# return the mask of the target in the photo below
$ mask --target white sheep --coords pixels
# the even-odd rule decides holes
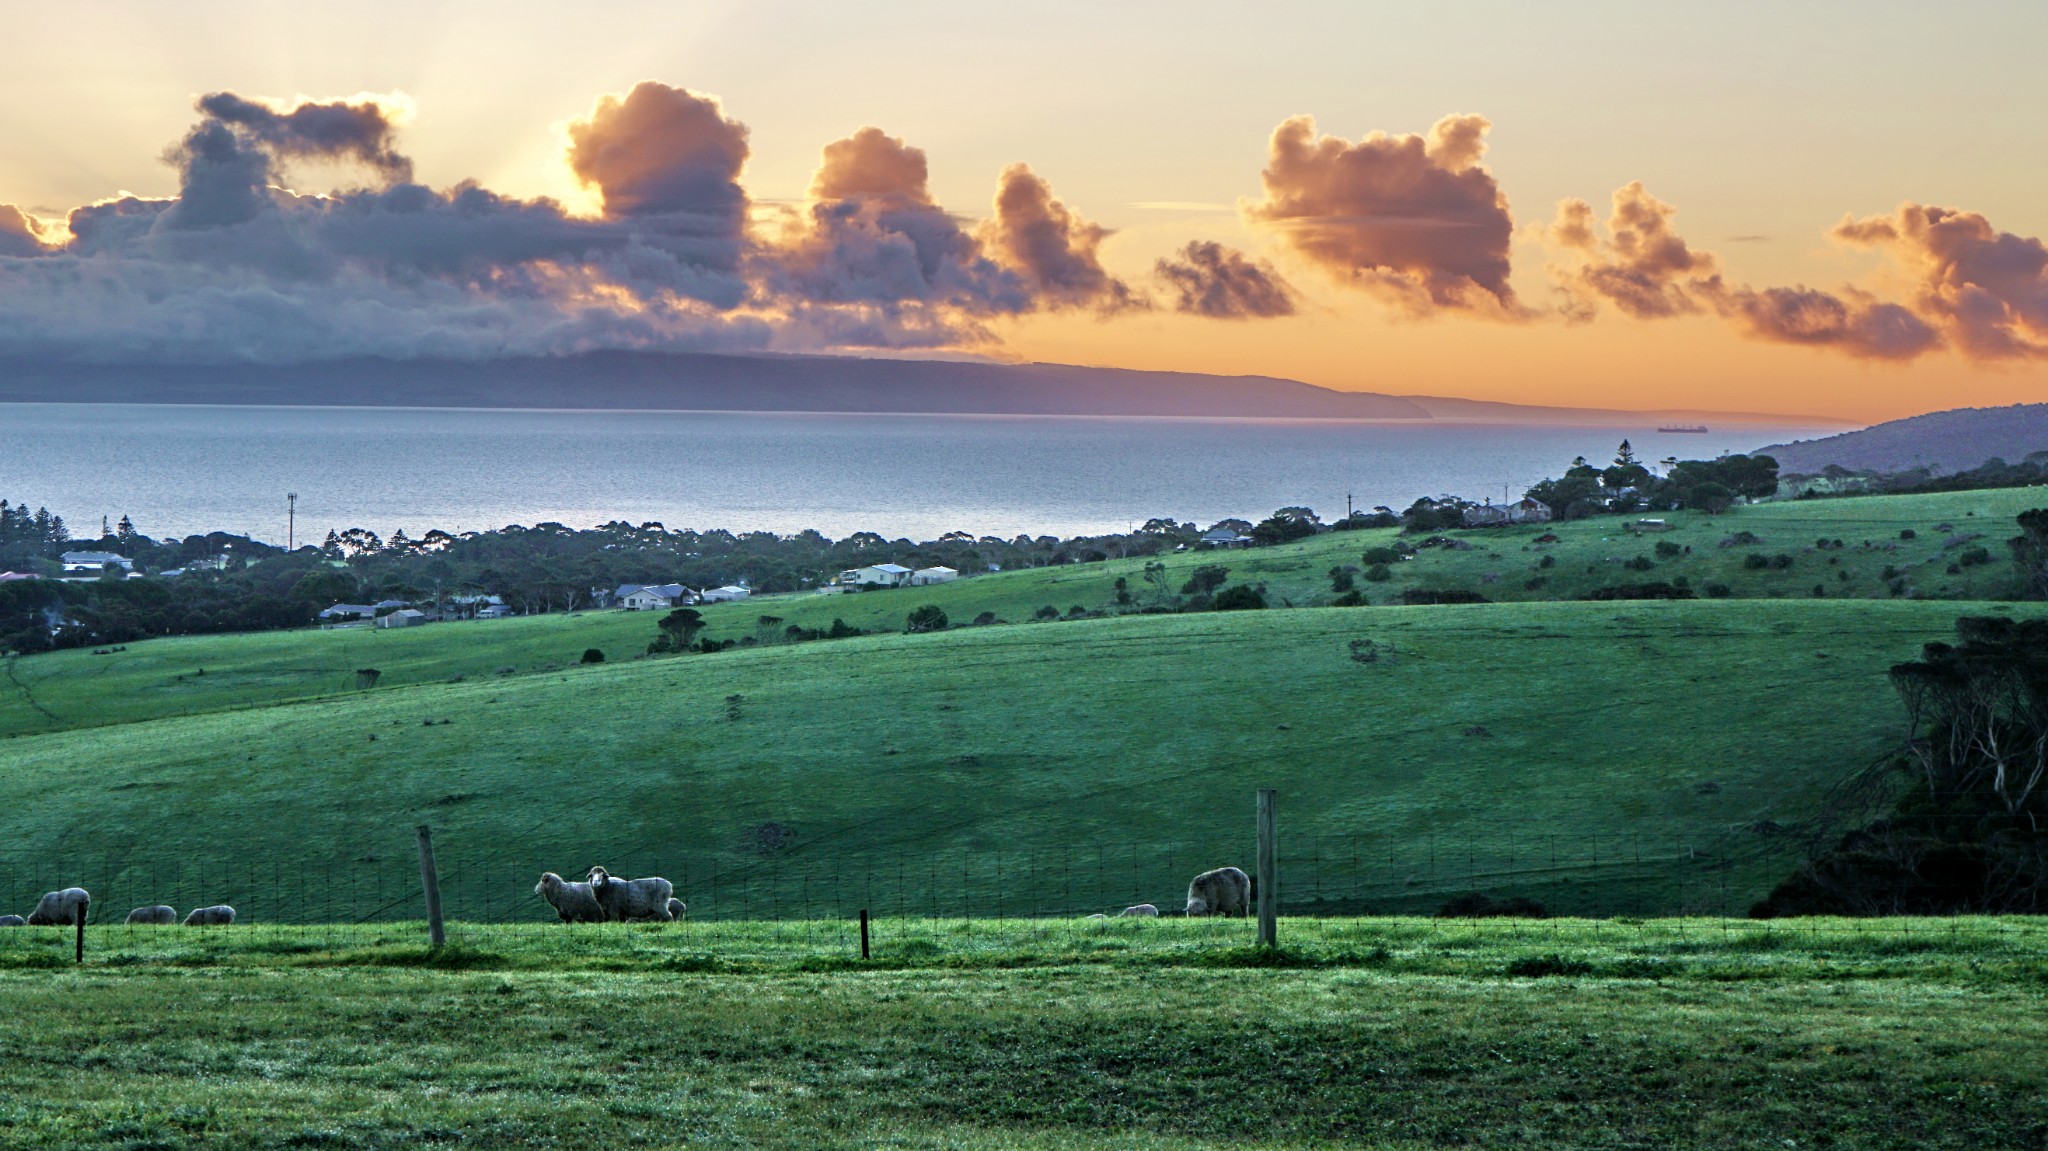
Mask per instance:
[[[186,916],[183,922],[184,926],[219,926],[232,925],[236,918],[236,910],[230,905],[215,905],[195,909]]]
[[[19,915],[9,914],[7,915],[0,915],[0,927],[17,927],[26,925],[26,919]]]
[[[178,923],[178,917],[174,908],[167,905],[156,905],[132,909],[125,920],[129,924],[170,925]]]
[[[687,912],[687,904],[679,898],[671,897],[667,903],[667,909],[672,920],[680,920],[684,918]]]
[[[611,876],[602,866],[593,866],[588,875],[590,889],[602,908],[607,921],[647,920],[668,921],[673,918],[668,905],[673,895],[673,885],[664,878],[619,879]]]
[[[1155,904],[1143,903],[1137,905],[1129,906],[1119,913],[1117,918],[1130,917],[1157,917],[1161,914]]]
[[[1190,916],[1214,915],[1244,916],[1249,914],[1251,899],[1251,881],[1244,871],[1235,867],[1222,867],[1199,874],[1189,884],[1185,913]]]
[[[70,925],[85,922],[89,913],[90,895],[84,888],[71,887],[45,894],[25,921],[27,925],[36,926]]]
[[[558,873],[544,872],[534,889],[557,913],[563,923],[589,922],[604,922],[605,916],[588,883],[567,881]]]

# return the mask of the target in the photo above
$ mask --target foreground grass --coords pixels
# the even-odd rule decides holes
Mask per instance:
[[[366,944],[350,957],[222,942],[214,961],[0,972],[0,1145],[99,1147],[647,1146],[1157,1148],[1244,1146],[1823,1147],[2037,1147],[2048,1129],[2048,1020],[2039,921],[1815,923],[1794,930],[1722,923],[1443,925],[1412,921],[1288,922],[1288,966],[1261,966],[1255,952],[1231,946],[1147,959],[1033,951],[956,952],[810,972],[768,956],[734,974],[649,964],[644,939],[676,939],[677,929],[586,934],[577,944],[616,970],[565,969],[553,948],[573,932],[473,931],[454,969],[433,969],[413,939]],[[1102,928],[1097,936],[1184,933],[1207,925],[1155,923]],[[768,940],[774,925],[724,925]]]

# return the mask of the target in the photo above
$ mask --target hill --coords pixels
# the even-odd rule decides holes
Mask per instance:
[[[1899,472],[1923,468],[1941,472],[1968,471],[1995,457],[2015,463],[2036,452],[2048,451],[2048,404],[2026,404],[1995,408],[1957,409],[1919,415],[1820,439],[1766,446],[1758,451],[1778,459],[1785,474],[1815,475],[1832,466],[1854,471]]]
[[[289,364],[146,364],[0,361],[0,402],[318,405],[339,406],[1147,416],[1429,420],[1438,406],[1448,415],[1504,420],[1641,424],[1646,418],[1697,417],[1704,413],[1644,413],[1547,408],[1332,390],[1289,379],[1062,365],[812,356],[604,351],[564,357],[493,360],[361,358]]]

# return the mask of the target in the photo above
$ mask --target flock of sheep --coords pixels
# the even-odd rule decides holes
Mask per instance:
[[[71,887],[44,894],[29,916],[0,915],[0,927],[29,926],[69,926],[87,922],[91,899],[89,892],[82,887]],[[223,904],[194,909],[182,921],[185,926],[221,926],[235,923],[236,911],[232,906]],[[175,909],[167,905],[154,905],[132,909],[125,921],[130,924],[169,925],[180,922]]]
[[[592,867],[583,881],[568,881],[555,872],[544,872],[533,890],[553,908],[563,923],[627,921],[667,922],[681,919],[688,910],[684,901],[674,896],[672,882],[659,876],[625,880],[611,876],[603,866]],[[1251,883],[1245,872],[1233,866],[1203,872],[1190,882],[1185,910],[1187,915],[1245,916],[1250,912]],[[0,915],[0,926],[48,926],[84,924],[92,899],[85,888],[72,887],[46,893],[28,916]],[[236,909],[225,904],[195,909],[182,919],[185,926],[221,926],[235,923]],[[130,924],[168,925],[180,922],[174,908],[165,904],[132,909],[125,921]],[[1155,917],[1161,914],[1155,905],[1146,903],[1125,908],[1117,917]]]

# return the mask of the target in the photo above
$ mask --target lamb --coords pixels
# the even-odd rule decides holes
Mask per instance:
[[[1159,909],[1155,905],[1148,903],[1143,903],[1126,908],[1118,914],[1117,918],[1130,917],[1156,917],[1160,915]]]
[[[1245,872],[1235,867],[1223,867],[1198,874],[1189,885],[1185,913],[1190,916],[1213,915],[1244,916],[1249,914],[1251,895],[1251,881]]]
[[[36,926],[68,925],[85,922],[89,913],[90,895],[84,888],[71,887],[45,894],[25,921],[27,925]]]
[[[198,908],[189,913],[183,921],[184,926],[222,926],[234,924],[236,917],[236,910],[230,905],[215,905],[208,907]]]
[[[125,919],[128,924],[170,925],[178,923],[178,917],[174,908],[166,904],[134,908]]]
[[[673,894],[673,887],[669,880],[657,877],[634,879],[615,879],[602,866],[593,866],[588,875],[590,889],[603,910],[605,921],[649,920],[669,922],[673,917],[667,905]]]
[[[26,919],[19,915],[9,914],[7,915],[0,915],[0,927],[17,927],[26,925]]]
[[[672,920],[682,920],[687,912],[687,905],[682,899],[671,897],[667,902],[667,910]]]
[[[545,871],[533,890],[556,911],[562,923],[601,922],[605,920],[604,911],[593,894],[590,883],[568,881],[558,874]]]

